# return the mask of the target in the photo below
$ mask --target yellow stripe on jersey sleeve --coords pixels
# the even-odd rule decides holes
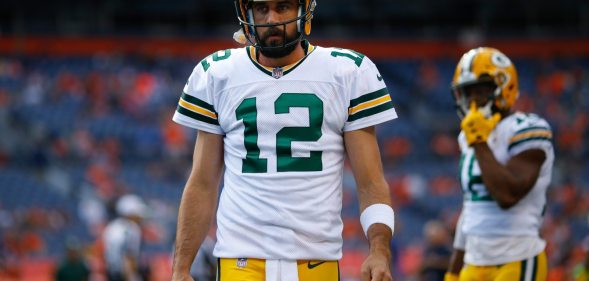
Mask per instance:
[[[524,132],[517,134],[510,139],[510,144],[516,142],[526,139],[532,138],[536,138],[538,137],[550,139],[552,138],[552,134],[550,131],[546,130],[535,130],[531,131]]]
[[[206,102],[193,96],[183,93],[178,103],[177,112],[187,117],[214,125],[219,125],[218,120],[217,114],[214,109],[213,105]]]
[[[541,127],[531,127],[518,131],[514,136],[510,138],[508,148],[509,150],[515,146],[525,142],[532,141],[550,141],[552,138],[552,133],[549,128]]]
[[[352,115],[360,111],[367,109],[372,108],[385,103],[391,101],[391,96],[387,95],[376,99],[362,103],[349,109],[348,114]]]
[[[208,110],[203,108],[196,105],[191,104],[181,99],[178,104],[185,108],[190,109],[190,110],[213,119],[217,119],[217,115],[214,113]]]
[[[357,98],[350,100],[350,104],[348,108],[348,123],[362,118],[380,113],[388,110],[393,108],[393,106],[391,98],[386,87],[371,93],[365,94]]]

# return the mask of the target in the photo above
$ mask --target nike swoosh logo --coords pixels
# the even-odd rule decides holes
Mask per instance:
[[[308,262],[308,269],[312,269],[326,262],[324,261],[320,261],[322,262],[318,262],[313,264],[310,262]]]
[[[384,80],[383,79],[382,75],[381,77],[380,74],[377,74],[377,79],[380,81]]]

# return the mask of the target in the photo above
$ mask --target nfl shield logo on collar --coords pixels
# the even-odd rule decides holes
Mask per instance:
[[[283,71],[282,67],[275,67],[277,68],[273,68],[272,75],[275,79],[278,79],[282,77],[283,75]]]
[[[237,267],[241,268],[245,268],[247,265],[247,258],[238,258],[237,261]]]

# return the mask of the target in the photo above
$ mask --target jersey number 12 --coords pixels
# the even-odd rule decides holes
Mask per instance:
[[[290,93],[282,93],[274,103],[274,114],[289,114],[292,107],[307,108],[309,113],[309,127],[285,127],[279,130],[276,135],[277,172],[289,172],[322,171],[322,151],[310,151],[310,157],[293,157],[292,152],[291,145],[293,141],[301,141],[305,142],[314,141],[318,141],[322,134],[321,129],[323,121],[323,101],[314,94]],[[260,158],[260,150],[258,146],[258,141],[256,97],[244,99],[236,110],[236,116],[237,120],[242,120],[245,128],[244,133],[244,144],[247,152],[245,158],[242,163],[242,173],[267,173],[267,158]]]

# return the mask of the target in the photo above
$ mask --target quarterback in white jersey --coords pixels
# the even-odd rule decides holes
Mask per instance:
[[[210,224],[216,201],[217,187],[223,167],[223,187],[217,209],[217,242],[213,254],[221,259],[220,280],[330,280],[337,280],[337,262],[342,256],[342,180],[344,159],[347,154],[357,181],[363,221],[371,246],[388,248],[370,257],[363,271],[377,280],[390,280],[390,257],[389,246],[393,216],[387,187],[383,175],[373,126],[397,117],[384,81],[373,62],[363,55],[352,50],[317,47],[301,39],[302,33],[308,33],[315,1],[236,1],[236,8],[243,27],[241,35],[252,41],[252,46],[215,52],[196,65],[185,87],[173,118],[178,123],[198,130],[193,170],[186,186],[180,207],[174,277],[186,276],[186,266]],[[224,268],[225,263],[242,268],[256,264],[252,259],[264,261],[259,277],[236,275],[241,273]],[[319,264],[330,262],[334,267],[332,278],[318,273],[308,279],[301,270],[301,260],[310,270]],[[321,268],[333,267],[325,263]]]
[[[461,124],[462,130],[458,138],[461,153],[459,176],[464,195],[463,209],[457,226],[454,247],[458,250],[445,280],[457,280],[463,257],[466,266],[460,273],[459,280],[546,280],[547,265],[544,250],[546,244],[539,234],[546,204],[546,192],[550,183],[554,158],[551,129],[548,123],[537,115],[510,111],[518,95],[517,73],[512,63],[504,54],[493,48],[477,48],[466,53],[458,64],[453,83],[453,90],[460,116],[464,116]]]

